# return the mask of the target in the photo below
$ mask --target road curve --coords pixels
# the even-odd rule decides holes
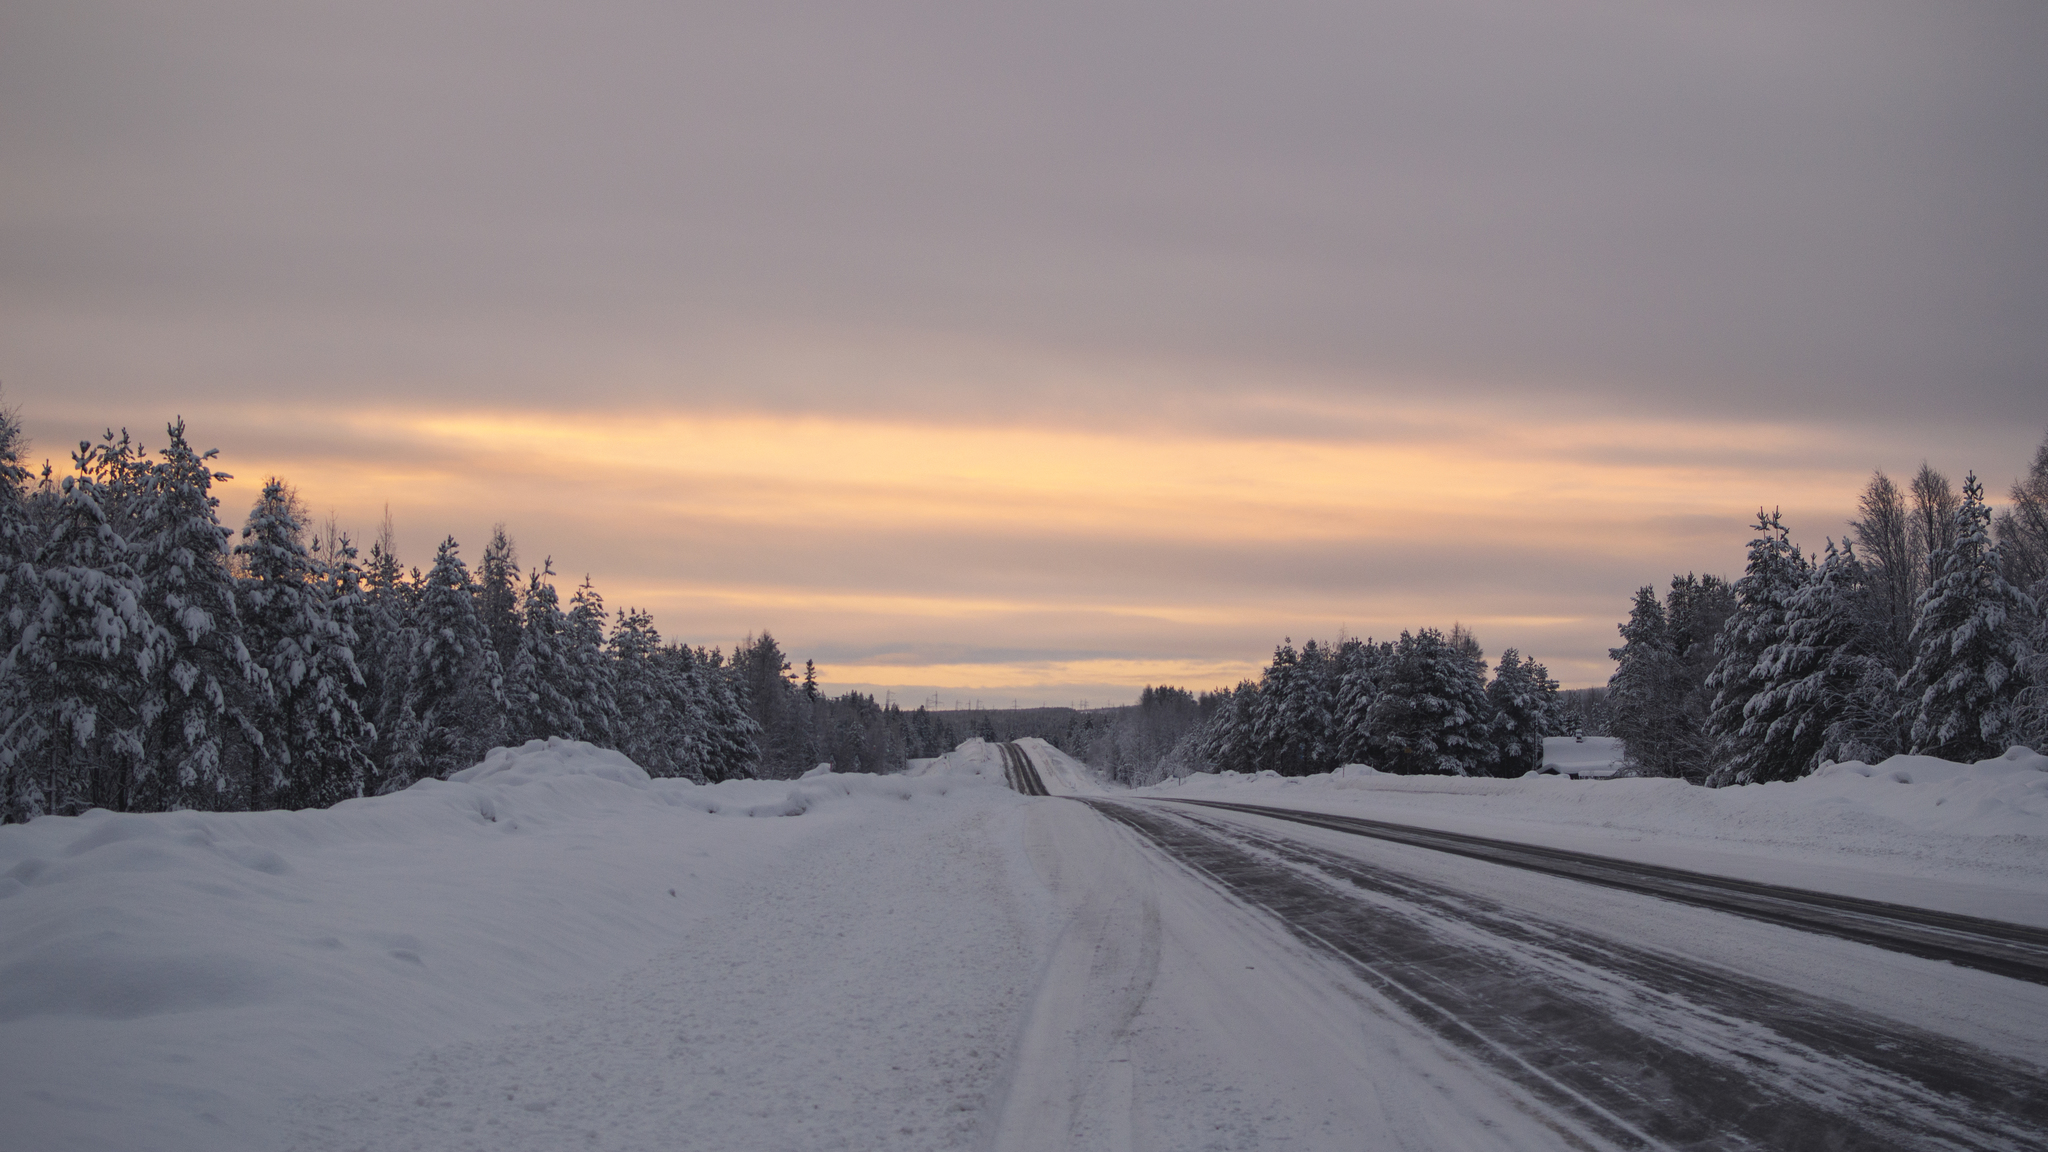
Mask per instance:
[[[1240,820],[1151,803],[1080,798],[1144,842],[1275,921],[1308,949],[1339,960],[1391,1006],[1455,1050],[1520,1088],[1546,1123],[1585,1147],[1701,1149],[2038,1149],[2048,1145],[2048,1094],[2042,1074],[1961,1041],[1757,980],[1687,957],[1638,947],[1466,892],[1307,844]]]
[[[1222,801],[1174,799],[1176,803],[1237,811],[1430,849],[1650,895],[1978,969],[2048,986],[2048,930],[1949,913],[1712,875],[1582,853],[1349,816]]]

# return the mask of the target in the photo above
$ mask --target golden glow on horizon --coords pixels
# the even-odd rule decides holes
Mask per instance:
[[[384,412],[348,420],[358,435],[406,440],[448,462],[450,474],[505,479],[493,461],[517,460],[519,472],[551,481],[600,471],[611,489],[640,484],[642,505],[739,523],[844,524],[850,519],[908,524],[1052,525],[1065,532],[1193,540],[1291,540],[1403,535],[1430,518],[1455,518],[1512,537],[1531,526],[1550,527],[1560,515],[1612,523],[1655,509],[1659,515],[1724,514],[1730,488],[1745,486],[1753,466],[1704,460],[1792,435],[1745,427],[1569,423],[1543,429],[1521,420],[1494,424],[1467,418],[1436,433],[1392,443],[1157,433],[1134,436],[1033,427],[982,428],[824,417],[523,415]],[[1664,444],[1662,459],[1614,460],[1618,445]]]
[[[1478,628],[1493,653],[1514,643],[1581,682],[1595,681],[1626,593],[1600,590],[1608,615],[1549,599],[1427,579],[1327,593],[1319,585],[1235,575],[1154,586],[1110,572],[1006,582],[987,579],[1000,557],[896,554],[903,540],[1064,541],[1072,554],[1133,545],[1286,557],[1289,546],[1364,547],[1412,557],[1454,542],[1481,541],[1504,557],[1565,549],[1613,557],[1652,580],[1667,553],[1678,570],[1720,563],[1697,555],[1701,524],[1739,558],[1743,523],[1759,501],[1827,508],[1852,499],[1864,473],[1812,462],[1810,429],[1597,419],[1508,410],[1328,407],[1330,427],[1371,429],[1380,413],[1387,433],[1293,437],[1184,428],[1128,431],[743,412],[485,412],[391,408],[367,413],[240,409],[190,414],[199,440],[230,444],[222,517],[235,523],[264,475],[281,474],[364,539],[389,501],[411,540],[406,560],[423,564],[421,539],[456,531],[474,562],[480,525],[507,520],[529,563],[554,551],[563,594],[590,570],[609,604],[648,607],[668,636],[724,644],[762,626],[827,647],[914,652],[938,639],[992,650],[1191,650],[1159,638],[1262,635],[1247,651],[1235,637],[1211,659],[858,662],[827,667],[832,685],[944,685],[1059,699],[1065,685],[1228,684],[1256,669],[1282,634],[1382,634],[1458,620]],[[788,563],[697,564],[700,547],[760,558],[790,553]],[[833,554],[805,555],[804,540],[859,550],[842,572]],[[582,540],[565,556],[554,540]]]

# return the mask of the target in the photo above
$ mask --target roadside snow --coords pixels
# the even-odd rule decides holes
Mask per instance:
[[[1285,779],[1273,773],[1200,775],[1136,791],[1138,795],[1229,800],[1364,816],[1826,891],[2048,926],[2048,758],[2017,747],[2003,757],[1965,766],[1929,757],[1899,756],[1874,766],[1857,763],[1829,765],[1800,781],[1713,789],[1662,779],[1580,779],[1535,774],[1515,779],[1397,776],[1355,764],[1325,775]]]
[[[8,1117],[4,1144],[25,1149],[274,1149],[298,1099],[355,1088],[425,1049],[473,1040],[575,990],[605,983],[661,954],[704,950],[704,925],[764,907],[758,888],[793,854],[826,860],[975,821],[998,821],[1025,799],[959,774],[922,779],[830,774],[795,783],[654,780],[622,755],[566,740],[501,750],[448,782],[424,782],[397,795],[346,802],[326,811],[125,815],[100,811],[0,828],[0,1107]],[[880,982],[889,977],[856,962],[849,980]]]

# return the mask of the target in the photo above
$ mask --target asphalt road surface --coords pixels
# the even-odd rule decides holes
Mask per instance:
[[[1096,797],[1076,797],[1255,913],[1271,916],[1304,945],[1348,964],[1353,973],[1445,1043],[1534,1096],[1595,1145],[1689,1149],[2048,1148],[2048,1099],[2038,1069],[2020,1065],[1956,1039],[1752,979],[1718,966],[1600,934],[1307,842],[1240,814]],[[1791,908],[1790,922],[1826,914],[1869,919],[1865,937],[1896,931],[1905,950],[1925,955],[1929,926],[1914,917],[1782,890],[1758,894],[1752,885],[1728,885],[1731,911],[1754,918]],[[1531,858],[1497,861],[1619,887],[1611,861],[1530,850]],[[1708,878],[1649,870],[1656,895],[1707,905]],[[1452,836],[1427,846],[1472,857],[1518,847]],[[2024,950],[2030,943],[2023,933],[1973,937],[1977,945]],[[1314,814],[1264,809],[1248,814],[1297,822],[1331,820]],[[1375,826],[1369,834],[1385,838],[1401,826]]]
[[[2048,1149],[2048,1096],[2035,1045],[2019,1059],[1928,1021],[1997,1015],[2003,988],[2014,988],[2015,1020],[2048,980],[2048,933],[2040,929],[1378,821],[1254,805],[1076,795],[1161,867],[1208,892],[1216,913],[1266,921],[1517,1099],[1567,1146],[1692,1149]],[[1009,784],[1025,796],[1048,793],[1024,749],[1001,745]],[[1125,929],[1110,915],[1093,929],[1087,948],[1115,950]],[[1957,987],[1949,1014],[1897,1010],[1943,998],[1948,981]],[[1681,928],[1636,933],[1633,926],[1667,919]],[[1823,976],[1801,980],[1797,970],[1809,965]]]

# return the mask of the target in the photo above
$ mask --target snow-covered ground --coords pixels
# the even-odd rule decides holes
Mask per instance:
[[[977,740],[902,777],[834,775],[710,786],[651,779],[619,754],[554,740],[501,751],[454,779],[316,812],[52,817],[0,832],[0,1149],[71,1150],[722,1148],[1535,1147],[1559,1143],[1506,1096],[1273,924],[1251,916],[1081,803],[1021,797],[1004,786],[1000,751]],[[1955,909],[2048,923],[2048,759],[2022,755],[1968,767],[1918,759],[1836,767],[1800,784],[1710,792],[1662,781],[1400,779],[1357,769],[1314,779],[1200,777],[1155,793],[1324,808],[1822,885],[1904,898],[1911,883],[1982,905]],[[1551,907],[1743,964],[1765,956],[1775,979],[1835,997],[1856,986],[1896,989],[1907,1017],[1939,1021],[2030,1060],[2048,1006],[2014,997],[2006,980],[1560,880],[1309,829],[1338,849],[1368,851],[1500,892],[1508,907]],[[1038,741],[1022,741],[1052,792],[1110,795],[1082,766]]]
[[[0,1148],[28,1150],[454,1146],[464,1124],[487,1146],[491,1117],[448,1107],[436,1061],[471,1044],[540,1044],[633,978],[662,985],[675,1004],[641,1035],[594,1034],[550,1073],[528,1068],[494,1095],[540,1146],[655,1119],[601,1103],[611,1092],[591,1077],[623,1043],[648,1075],[668,1067],[698,1147],[745,1147],[755,1134],[778,1146],[825,1146],[838,1125],[920,1129],[904,1146],[953,1146],[947,1127],[971,1126],[1045,946],[1014,827],[1025,799],[970,775],[813,777],[797,783],[653,781],[620,754],[558,740],[505,751],[453,779],[321,811],[52,817],[0,830]],[[798,1097],[805,1107],[765,1125],[750,1112]]]
[[[1550,774],[1508,779],[1390,775],[1356,764],[1325,775],[1284,779],[1272,773],[1199,775],[1138,791],[1139,795],[1226,800],[1334,812],[1575,850],[1781,884],[2048,926],[2048,758],[2017,747],[2004,757],[1964,766],[1929,757],[1897,756],[1875,766],[1853,763],[1827,765],[1800,781],[1715,789],[1656,779],[1572,779]],[[1589,738],[1584,746],[1560,737],[1546,759],[1596,768],[1612,754]]]

